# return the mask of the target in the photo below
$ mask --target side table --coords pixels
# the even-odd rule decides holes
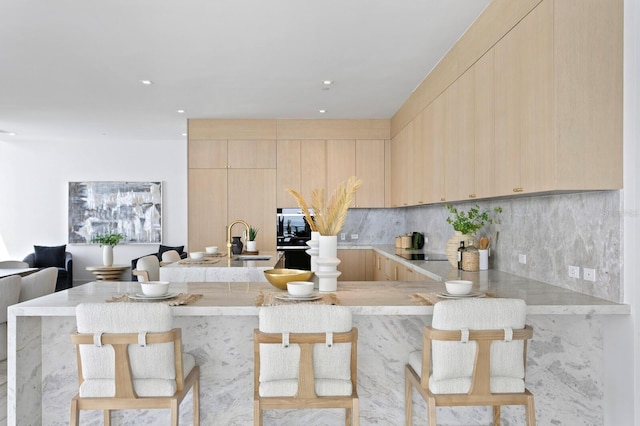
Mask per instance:
[[[86,270],[91,272],[92,274],[96,276],[96,280],[101,281],[120,281],[122,273],[130,267],[126,265],[113,265],[111,266],[87,266]]]

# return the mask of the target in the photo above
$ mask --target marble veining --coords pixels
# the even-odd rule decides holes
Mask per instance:
[[[502,297],[524,296],[529,308],[527,321],[535,328],[528,355],[527,386],[536,396],[536,412],[539,424],[574,424],[577,418],[584,424],[602,424],[604,391],[603,354],[608,350],[602,337],[607,333],[607,314],[629,314],[628,307],[542,283],[490,270],[485,278],[487,289]],[[9,336],[21,336],[9,340],[8,398],[9,402],[8,424],[62,425],[67,423],[70,399],[78,389],[74,350],[67,337],[75,327],[75,307],[79,302],[103,301],[122,291],[137,291],[138,283],[126,282],[118,283],[96,282],[12,306],[9,310]],[[266,283],[171,283],[170,291],[202,292],[205,296],[193,305],[174,307],[175,325],[183,329],[184,350],[193,353],[202,370],[201,413],[203,425],[249,425],[252,419],[253,366],[252,331],[257,325],[256,296],[260,291],[277,291]],[[343,305],[351,307],[359,333],[358,356],[358,385],[362,425],[396,425],[404,423],[404,366],[411,351],[420,348],[422,327],[430,322],[433,307],[421,305],[410,297],[414,292],[444,290],[442,281],[428,282],[356,282],[339,284],[337,295]],[[344,425],[342,410],[305,410],[301,411],[267,411],[264,425]],[[440,408],[439,424],[460,425],[489,423],[490,412],[483,408]],[[166,420],[166,411],[134,411],[116,415],[113,424],[154,424]],[[504,407],[503,425],[522,424],[523,410],[517,407]],[[416,424],[425,424],[425,405],[414,396]],[[101,425],[100,413],[82,413],[82,424]],[[181,409],[181,423],[191,423],[191,402],[188,397]],[[40,399],[42,410],[33,410]]]

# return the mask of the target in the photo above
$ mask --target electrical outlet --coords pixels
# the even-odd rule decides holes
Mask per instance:
[[[341,233],[340,236],[340,240],[342,241],[346,240],[346,233]]]
[[[357,234],[351,234],[351,239],[353,240],[357,240],[359,237],[359,235]]]
[[[596,274],[595,269],[585,268],[584,269],[584,280],[594,282],[596,281]]]
[[[526,254],[519,254],[519,263],[524,264],[526,264]]]
[[[579,279],[580,277],[580,268],[577,266],[568,266],[568,276],[571,278],[575,278]]]

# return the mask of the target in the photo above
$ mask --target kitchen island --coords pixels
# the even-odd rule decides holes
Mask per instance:
[[[603,359],[607,344],[603,339],[611,319],[630,314],[630,307],[496,271],[487,271],[486,291],[497,297],[520,297],[528,304],[528,323],[534,327],[534,337],[529,346],[527,373],[527,386],[536,396],[536,413],[539,424],[589,424],[603,424],[603,406],[605,382]],[[102,302],[124,293],[139,292],[139,284],[130,282],[94,282],[9,307],[8,425],[38,424],[55,425],[67,423],[70,400],[77,390],[77,381],[74,350],[67,335],[75,328],[75,305],[84,302]],[[231,283],[172,283],[169,291],[202,294],[203,298],[190,305],[173,307],[176,326],[182,327],[185,351],[193,353],[201,369],[201,419],[203,425],[247,425],[252,423],[253,365],[252,331],[257,325],[257,299],[262,293],[279,291],[265,283],[235,282]],[[433,307],[422,303],[414,294],[444,291],[443,282],[340,282],[336,293],[339,303],[352,308],[355,326],[359,329],[358,360],[358,383],[362,425],[399,425],[404,423],[404,368],[409,352],[420,347],[422,327],[430,323]],[[292,413],[284,409],[266,412],[264,425],[344,425],[344,412],[340,410],[315,410]],[[490,409],[479,408],[440,409],[439,420],[446,424],[487,424],[491,417]],[[131,425],[140,416],[145,418],[145,425],[165,421],[166,412],[135,412],[127,412],[126,423]],[[522,424],[524,410],[520,407],[504,407],[503,415],[504,424]],[[415,424],[425,424],[424,403],[415,398]],[[82,414],[82,424],[99,424],[102,416],[97,411]],[[181,413],[181,423],[189,424],[192,415],[188,399]],[[114,415],[114,424],[124,424],[120,415]]]
[[[194,261],[190,259],[186,259],[161,267],[159,272],[161,281],[180,282],[268,282],[262,273],[266,270],[275,268],[282,258],[282,252],[264,252],[257,255],[234,255],[230,258],[226,256],[205,256],[204,261]]]

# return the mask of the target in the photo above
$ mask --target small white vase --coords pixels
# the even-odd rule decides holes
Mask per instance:
[[[319,253],[317,261],[318,269],[315,274],[319,279],[319,292],[332,292],[337,290],[337,279],[341,272],[336,270],[340,261],[337,257],[337,236],[321,236],[319,238]]]
[[[310,270],[315,273],[318,269],[317,260],[319,253],[319,241],[320,233],[316,231],[311,231],[311,240],[307,241],[307,246],[311,247],[305,252],[310,255]]]
[[[251,252],[257,252],[257,242],[255,241],[247,241],[246,244],[246,251]]]
[[[113,264],[113,246],[108,245],[104,245],[103,248],[103,265],[106,266],[112,266]]]

